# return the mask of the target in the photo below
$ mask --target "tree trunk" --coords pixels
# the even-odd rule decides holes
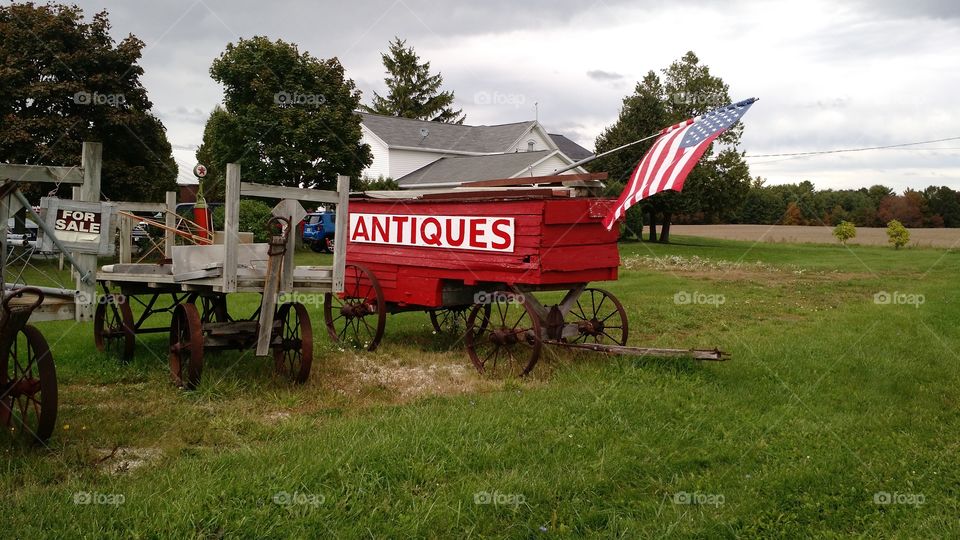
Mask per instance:
[[[671,225],[672,213],[668,212],[664,212],[663,216],[664,220],[661,227],[661,231],[659,241],[661,243],[669,243],[670,225]]]
[[[656,214],[652,209],[649,213],[649,242],[657,242],[656,221]]]

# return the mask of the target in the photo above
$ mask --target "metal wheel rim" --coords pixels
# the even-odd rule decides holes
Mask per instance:
[[[110,294],[103,302],[99,303],[95,311],[94,322],[94,333],[95,345],[98,351],[114,355],[123,361],[129,361],[133,356],[135,348],[135,326],[132,308],[127,301],[120,303],[116,301],[116,296]]]
[[[19,332],[23,337],[23,343],[17,335],[11,345],[11,350],[3,351],[0,363],[0,388],[4,389],[0,399],[0,423],[14,435],[27,434],[38,442],[44,442],[51,436],[56,423],[58,395],[55,365],[47,343],[40,331],[28,325]],[[16,388],[30,387],[30,392],[18,392]]]
[[[540,322],[535,313],[526,303],[497,302],[484,309],[484,305],[475,305],[468,318],[465,339],[468,355],[479,373],[494,376],[505,374],[521,376],[528,375],[539,359],[542,347],[541,328]],[[517,343],[497,345],[492,337],[498,333],[515,336]]]
[[[202,371],[203,351],[203,340],[202,325],[199,313],[195,305],[190,303],[183,303],[176,307],[171,324],[169,364],[171,377],[176,386],[189,390],[195,389],[199,384]]]
[[[629,326],[626,312],[621,303],[616,296],[606,290],[597,288],[586,288],[577,300],[576,305],[570,310],[571,322],[575,324],[601,322],[604,329],[599,333],[581,333],[572,339],[571,343],[615,344],[625,346],[629,336]]]
[[[328,334],[335,342],[348,342],[353,346],[371,351],[375,350],[383,336],[386,319],[386,311],[383,293],[376,276],[363,265],[349,264],[345,266],[345,293],[356,293],[343,298],[329,293],[325,293],[324,308],[324,319]],[[344,314],[344,309],[351,309],[365,304],[371,313],[361,317],[349,317]],[[375,316],[374,325],[366,320]],[[367,284],[362,283],[366,280]]]
[[[285,303],[278,310],[276,319],[279,323],[278,336],[281,340],[281,344],[274,348],[275,371],[297,383],[305,383],[309,377],[312,364],[313,348],[312,327],[308,313],[304,305],[300,303]]]

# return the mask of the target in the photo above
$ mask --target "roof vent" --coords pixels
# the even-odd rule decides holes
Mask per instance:
[[[421,140],[426,138],[429,134],[429,129],[425,128],[421,128],[420,131]]]

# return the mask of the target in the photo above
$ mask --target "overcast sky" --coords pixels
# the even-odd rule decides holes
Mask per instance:
[[[182,178],[189,178],[208,113],[222,98],[221,88],[209,78],[209,66],[229,42],[258,35],[284,39],[320,58],[338,57],[369,103],[373,91],[385,91],[380,53],[395,35],[405,39],[443,75],[446,89],[454,90],[469,124],[498,124],[534,119],[536,102],[540,121],[552,132],[561,132],[592,150],[595,137],[616,118],[623,98],[648,70],[659,70],[691,49],[729,84],[732,98],[761,97],[744,118],[743,150],[754,155],[861,147],[960,137],[960,3],[953,0],[763,2],[571,0],[486,0],[466,2],[413,0],[353,0],[348,2],[171,0],[162,1],[77,0],[88,16],[107,8],[117,40],[132,32],[145,42],[143,81],[173,145]],[[898,190],[945,184],[960,190],[960,139],[913,148],[797,158],[750,158],[751,172],[777,184],[809,179],[821,188],[859,187],[881,182]]]

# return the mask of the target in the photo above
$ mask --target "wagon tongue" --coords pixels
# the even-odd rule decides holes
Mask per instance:
[[[615,354],[627,356],[685,357],[690,357],[697,360],[716,361],[727,361],[731,355],[718,349],[673,349],[638,347],[634,347],[615,345],[580,343],[570,343],[552,340],[548,340],[543,343],[574,349],[590,350],[607,354]]]

